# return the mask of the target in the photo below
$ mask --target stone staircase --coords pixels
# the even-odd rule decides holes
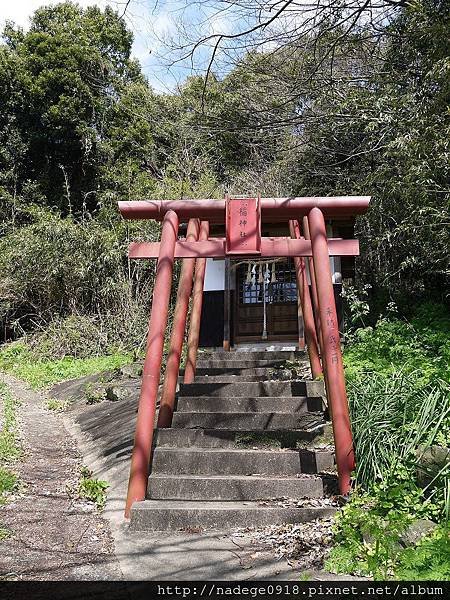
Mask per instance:
[[[327,496],[335,486],[333,450],[326,444],[330,426],[326,423],[323,401],[323,383],[309,380],[275,380],[275,373],[288,360],[303,358],[303,353],[288,351],[248,351],[199,355],[197,375],[193,384],[180,384],[172,428],[157,430],[146,501],[133,504],[130,526],[137,530],[157,530],[207,528],[226,530],[230,528],[301,522],[332,514],[335,510]]]

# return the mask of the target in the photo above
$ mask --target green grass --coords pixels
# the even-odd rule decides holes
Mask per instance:
[[[22,451],[18,438],[16,410],[19,405],[19,403],[10,393],[4,384],[0,384],[0,394],[3,406],[2,423],[2,428],[0,432],[0,505],[5,503],[8,495],[16,489],[19,483],[17,475],[10,469],[11,463],[20,458]]]
[[[17,488],[18,482],[18,478],[13,472],[6,468],[0,466],[0,505],[5,503],[7,495],[12,492]]]
[[[450,385],[440,379],[423,385],[421,372],[404,373],[402,369],[389,375],[377,373],[364,373],[348,382],[348,393],[357,464],[355,475],[358,483],[366,489],[375,481],[383,481],[399,464],[408,466],[413,473],[416,468],[417,452],[420,447],[423,451],[434,445],[446,447],[450,446]]]
[[[20,457],[22,453],[17,434],[17,427],[16,408],[20,405],[19,401],[12,396],[5,385],[0,383],[0,394],[3,403],[2,428],[0,432],[0,465],[4,464]]]
[[[9,373],[26,382],[34,389],[42,389],[59,382],[118,368],[132,361],[132,355],[120,353],[104,356],[85,358],[76,358],[70,357],[54,360],[36,358],[29,348],[23,342],[14,342],[3,347],[0,351],[0,370]]]

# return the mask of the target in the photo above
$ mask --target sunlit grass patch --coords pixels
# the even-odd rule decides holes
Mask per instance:
[[[131,362],[133,357],[129,354],[119,353],[103,356],[84,358],[75,358],[68,356],[61,359],[42,359],[36,358],[30,349],[23,342],[16,342],[3,347],[0,351],[0,370],[9,373],[26,382],[34,389],[41,389],[62,381],[68,380],[90,375],[104,371],[113,370]]]

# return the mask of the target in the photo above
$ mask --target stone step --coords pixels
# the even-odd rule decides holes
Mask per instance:
[[[175,428],[230,429],[237,430],[257,430],[262,431],[279,429],[284,430],[310,429],[319,425],[324,424],[324,416],[322,412],[312,413],[312,412],[292,414],[286,413],[264,413],[210,412],[175,412],[173,416],[172,427]]]
[[[260,360],[293,360],[307,357],[304,351],[279,350],[267,351],[238,351],[224,352],[218,351],[213,353],[209,352],[200,352],[198,355],[198,360],[217,360],[221,361]]]
[[[279,360],[266,360],[262,359],[252,360],[226,360],[222,361],[215,359],[211,360],[207,359],[199,359],[197,362],[197,373],[200,374],[202,370],[226,370],[228,369],[233,370],[262,369],[279,368],[284,366],[285,362],[283,359]]]
[[[232,374],[224,372],[224,373],[214,375],[212,374],[200,375],[196,374],[194,383],[228,383],[251,382],[256,382],[277,381],[280,379],[274,377],[275,373],[257,374],[248,373],[240,374]],[[183,377],[179,377],[179,383],[183,384]]]
[[[333,515],[337,510],[333,507],[299,507],[295,506],[285,508],[274,505],[262,505],[257,502],[213,502],[153,500],[148,500],[141,502],[135,502],[132,506],[130,528],[136,531],[160,531],[199,528],[206,529],[230,530],[237,527],[262,526],[289,523],[306,522]]]
[[[226,366],[219,368],[196,368],[196,381],[198,377],[211,376],[242,376],[240,377],[249,376],[261,376],[269,380],[277,373],[277,369],[271,368],[254,367],[252,368],[230,368]],[[180,375],[184,372],[180,371]]]
[[[300,473],[319,473],[323,471],[331,471],[334,467],[334,456],[332,452],[325,450],[263,450],[196,448],[180,448],[156,447],[153,455],[152,474],[157,474],[222,475],[296,475]]]
[[[225,476],[220,475],[210,476],[153,475],[149,477],[147,499],[186,500],[230,501],[243,500],[247,501],[278,498],[318,498],[324,496],[324,486],[321,478],[312,476],[289,477]]]
[[[178,399],[177,406],[177,412],[219,412],[223,413],[227,412],[250,413],[304,413],[309,411],[316,412],[323,410],[323,402],[321,397],[311,397],[309,398],[300,396],[292,397],[267,397],[263,398],[255,397],[239,397],[231,398],[195,396],[193,397],[183,396]]]
[[[188,384],[180,383],[178,396],[198,396],[245,397],[310,396],[315,397],[324,395],[324,390],[323,381],[314,381],[310,380],[304,381],[242,381],[231,382],[225,381],[204,382]]]
[[[159,447],[180,447],[227,448],[268,447],[295,448],[297,443],[309,443],[324,433],[324,426],[320,425],[310,430],[288,430],[256,431],[225,429],[183,429],[171,428],[155,430],[154,443]]]

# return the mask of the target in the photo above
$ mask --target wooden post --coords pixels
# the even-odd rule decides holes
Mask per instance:
[[[195,258],[187,258],[183,259],[175,308],[168,356],[161,399],[157,426],[160,428],[166,428],[171,426],[178,376],[185,333],[187,316],[192,289],[192,282],[195,264]],[[200,222],[196,219],[190,219],[188,226],[186,237],[186,241],[197,241],[199,234]]]
[[[200,258],[196,260],[193,294],[188,341],[187,355],[184,379],[184,383],[192,383],[195,377],[201,320],[203,300],[204,281],[206,268],[206,258]],[[199,241],[207,240],[209,236],[209,225],[208,221],[202,221],[200,227],[200,232]]]
[[[225,270],[224,311],[224,326],[223,349],[225,351],[230,351],[230,343],[231,333],[230,329],[231,313],[231,268],[231,262],[230,258],[226,257],[225,260]]]
[[[132,454],[128,489],[125,513],[125,517],[129,519],[132,503],[145,500],[151,454],[158,389],[159,385],[165,332],[167,324],[169,304],[172,282],[175,246],[178,233],[178,217],[176,213],[168,210],[163,221],[160,248],[153,294],[151,313],[149,323],[146,354],[144,363],[133,450]]]
[[[349,493],[351,486],[351,474],[355,465],[354,451],[344,373],[335,301],[331,275],[327,238],[324,217],[319,208],[313,208],[310,212],[308,217],[314,261],[314,272],[316,283],[323,344],[322,349],[323,353],[322,357],[327,388],[327,395],[331,411],[340,493],[345,496]]]

